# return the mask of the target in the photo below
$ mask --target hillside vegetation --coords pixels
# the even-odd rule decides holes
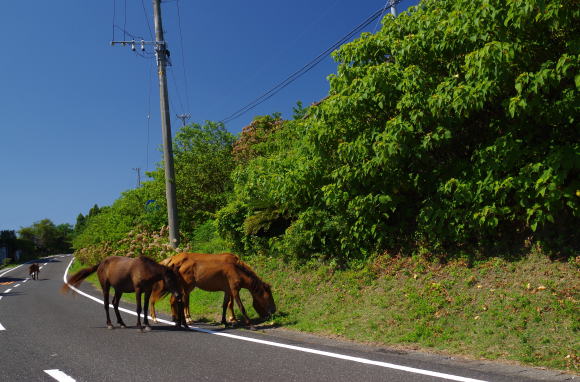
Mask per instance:
[[[579,88],[580,84],[580,8],[577,0],[426,0],[395,18],[386,15],[381,29],[375,34],[366,33],[334,52],[338,72],[329,76],[329,96],[309,107],[295,106],[293,119],[283,120],[279,114],[257,117],[236,137],[218,123],[192,124],[181,128],[174,140],[176,182],[182,249],[215,252],[231,249],[255,265],[271,280],[285,310],[274,321],[284,326],[385,343],[411,343],[484,357],[512,359],[561,368],[578,366],[578,289],[580,178]],[[162,228],[166,223],[163,165],[159,165],[142,187],[124,192],[115,203],[78,217],[73,244],[81,261],[93,264],[111,253],[132,256],[144,254],[159,260],[174,253]]]

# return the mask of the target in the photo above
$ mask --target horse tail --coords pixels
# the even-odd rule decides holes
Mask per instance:
[[[70,290],[70,285],[76,287],[82,283],[86,278],[97,270],[100,265],[100,263],[94,266],[81,269],[70,277],[67,282],[62,285],[61,290],[62,293],[66,293]]]

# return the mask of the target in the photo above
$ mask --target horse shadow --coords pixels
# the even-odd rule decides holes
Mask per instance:
[[[24,294],[18,291],[11,291],[9,292],[1,292],[0,295],[2,297],[10,297],[23,295]]]
[[[27,278],[9,277],[0,277],[0,285],[4,283],[7,283],[6,287],[7,285],[8,287],[8,283],[15,283],[24,281]]]

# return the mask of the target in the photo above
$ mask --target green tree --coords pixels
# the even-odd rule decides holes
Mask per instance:
[[[197,226],[212,218],[217,210],[224,206],[231,188],[230,174],[234,166],[232,155],[232,146],[236,138],[224,128],[223,124],[207,121],[204,125],[192,124],[182,127],[176,134],[174,140],[174,157],[177,200],[180,228],[183,234],[187,235],[192,233]],[[154,179],[158,191],[157,203],[165,204],[164,183],[165,185],[163,168],[159,167],[156,171],[150,174]]]
[[[395,18],[387,15],[378,34],[364,34],[333,54],[338,63],[337,75],[331,75],[329,96],[310,110],[309,117],[297,126],[303,134],[296,149],[255,158],[244,169],[236,170],[236,194],[249,196],[229,215],[233,224],[248,225],[247,217],[257,214],[259,202],[289,210],[292,222],[282,240],[287,250],[300,257],[318,252],[341,259],[360,258],[389,249],[412,251],[418,247],[444,254],[469,247],[476,248],[531,236],[556,242],[561,249],[576,247],[580,241],[577,233],[580,180],[579,97],[580,8],[575,0],[520,0],[509,2],[497,0],[428,0]],[[230,225],[229,232],[243,232],[246,239],[257,232]]]
[[[34,256],[49,255],[59,253],[68,253],[71,249],[71,239],[73,231],[72,227],[68,224],[62,224],[57,226],[49,219],[44,219],[34,223],[29,227],[23,227],[18,232],[19,239],[25,243],[24,247],[28,250],[27,256],[33,255]]]

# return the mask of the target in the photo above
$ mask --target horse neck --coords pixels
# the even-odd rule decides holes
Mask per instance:
[[[264,283],[257,275],[245,262],[239,261],[236,265],[242,272],[246,279],[247,283],[247,287],[251,292],[255,292]]]

